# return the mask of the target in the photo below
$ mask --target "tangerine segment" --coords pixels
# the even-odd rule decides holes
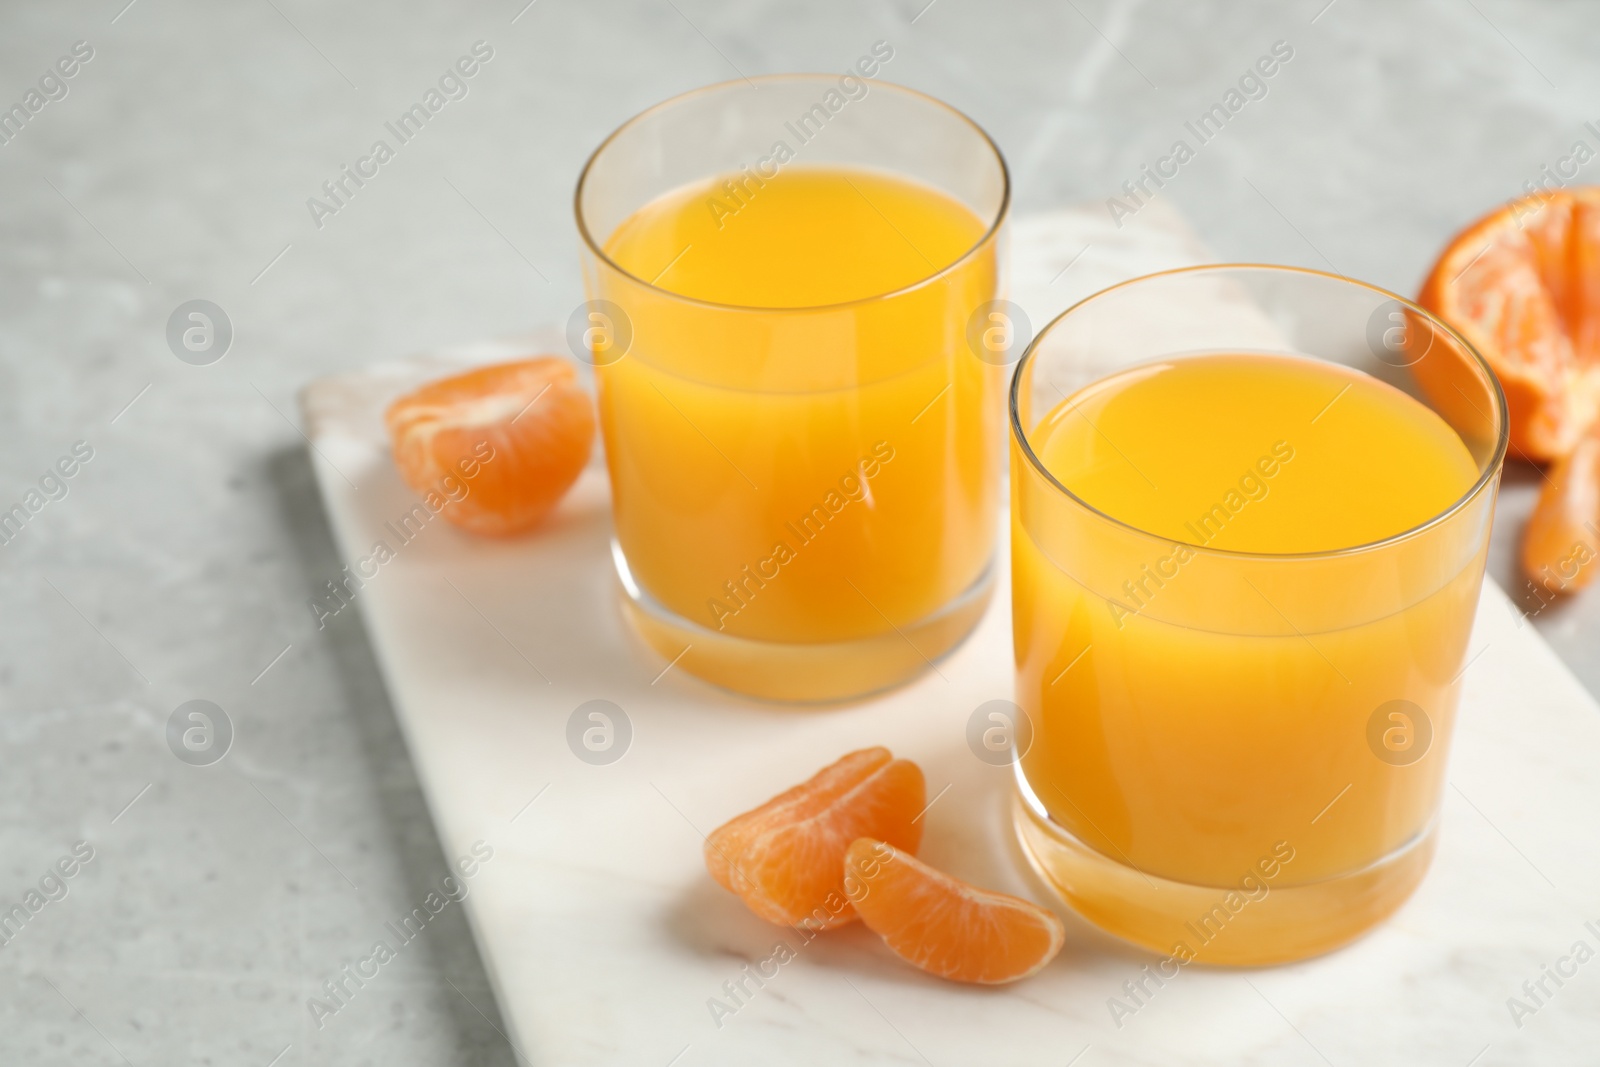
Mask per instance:
[[[894,758],[889,749],[880,746],[851,752],[815,774],[812,778],[772,798],[757,808],[736,817],[715,830],[706,840],[705,857],[709,873],[724,888],[736,892],[732,864],[733,858],[741,856],[750,842],[772,827],[806,819],[822,810]]]
[[[1544,461],[1566,454],[1600,414],[1600,188],[1588,187],[1546,193],[1510,202],[1466,228],[1447,245],[1422,288],[1417,302],[1447,321],[1487,358],[1506,394],[1510,413],[1511,444],[1529,459]]]
[[[1572,593],[1591,583],[1600,569],[1596,564],[1600,551],[1600,427],[1585,436],[1568,456],[1562,458],[1548,470],[1546,483],[1524,530],[1521,552],[1523,568],[1530,579],[1553,591]]]
[[[560,501],[587,463],[594,438],[595,415],[588,395],[579,387],[573,367],[560,357],[544,356],[478,368],[427,384],[391,403],[385,415],[396,465],[406,483],[447,520],[475,533],[500,536],[520,533],[537,524]]]
[[[865,835],[876,835],[914,853],[921,840],[920,816],[925,802],[925,781],[919,766],[908,760],[894,759],[887,748],[877,747],[849,753],[809,779],[719,827],[705,841],[707,871],[722,885],[739,896],[755,914],[774,923],[820,930],[854,921],[856,914],[844,892],[844,856],[851,842]]]
[[[1026,978],[1043,968],[1062,948],[1066,930],[1056,914],[1020,898],[975,887],[936,870],[884,842],[864,838],[851,844],[846,857],[846,882],[850,899],[867,927],[880,935],[893,952],[922,970],[944,979],[981,984],[1002,984]]]

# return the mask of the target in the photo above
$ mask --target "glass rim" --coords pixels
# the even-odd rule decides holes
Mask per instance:
[[[673,106],[703,96],[732,89],[757,88],[759,82],[832,82],[842,76],[824,73],[761,74],[750,78],[731,79],[694,88],[653,104],[624,121],[602,140],[585,162],[575,187],[573,199],[574,215],[582,242],[601,263],[646,289],[683,302],[720,311],[763,313],[798,313],[823,312],[846,309],[908,294],[937,282],[966,264],[995,240],[1008,216],[1012,197],[1011,172],[1002,151],[986,130],[966,113],[937,98],[898,83],[862,77],[876,87],[901,93],[944,110],[966,124],[988,147],[1000,171],[1001,199],[992,219],[976,242],[953,260],[929,274],[896,289],[831,304],[770,307],[716,302],[692,297],[658,285],[626,269],[609,256],[589,228],[582,209],[586,184],[604,151],[626,131]]]
[[[1378,550],[1423,534],[1463,510],[1497,478],[1503,466],[1509,443],[1509,417],[1505,393],[1495,373],[1483,355],[1454,328],[1415,302],[1379,286],[1339,274],[1309,268],[1272,264],[1237,262],[1190,266],[1149,273],[1106,287],[1078,301],[1050,320],[1034,337],[1019,360],[1010,385],[1008,402],[1010,431],[1032,468],[1052,487],[1086,511],[1115,526],[1150,539],[1222,557],[1276,561],[1325,559]],[[1423,522],[1378,540],[1326,550],[1277,553],[1217,548],[1160,535],[1129,523],[1092,505],[1062,484],[1039,459],[1021,425],[1019,398],[1022,376],[1042,341],[1072,313],[1113,292],[1155,279],[1192,274],[1248,271],[1305,275],[1350,285],[1393,300],[1451,338],[1470,356],[1492,387],[1497,428],[1495,446],[1473,484],[1456,501]]]

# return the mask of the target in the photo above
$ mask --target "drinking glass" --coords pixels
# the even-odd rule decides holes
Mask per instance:
[[[866,77],[817,75],[758,78],[702,88],[659,104],[625,123],[596,150],[579,179],[575,200],[588,296],[568,335],[594,367],[615,519],[614,559],[625,613],[639,634],[666,659],[717,685],[765,699],[833,701],[885,688],[913,676],[961,640],[981,616],[991,591],[1004,413],[1000,357],[968,340],[998,297],[1009,186],[1005,163],[990,138],[966,116],[925,95]],[[696,182],[731,177],[708,205],[730,215],[759,200],[766,183],[788,168],[840,168],[910,180],[954,200],[975,216],[976,242],[957,257],[929,264],[926,276],[896,289],[826,306],[739,307],[675,293],[670,264],[655,278],[619,266],[609,242],[640,209]]]
[[[1360,934],[1398,907],[1420,882],[1434,851],[1447,755],[1481,582],[1507,432],[1505,396],[1482,358],[1449,328],[1409,301],[1348,278],[1280,267],[1238,265],[1153,274],[1104,291],[1067,310],[1038,335],[1020,362],[1011,388],[1013,596],[1017,700],[1033,736],[1018,760],[1015,824],[1030,861],[1071,907],[1109,932],[1168,955],[1163,976],[1187,963],[1262,964],[1319,954]],[[1464,495],[1426,522],[1377,542],[1293,555],[1228,551],[1153,535],[1093,508],[1051,475],[1034,450],[1044,417],[1081,388],[1132,366],[1220,353],[1283,354],[1343,364],[1400,389],[1440,416],[1466,447],[1478,475]],[[1125,603],[1130,578],[1146,593],[1137,612],[1109,610]]]

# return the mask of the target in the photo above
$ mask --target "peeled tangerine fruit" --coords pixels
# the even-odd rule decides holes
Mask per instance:
[[[738,895],[755,914],[772,922],[819,931],[854,921],[856,912],[845,895],[844,856],[852,841],[869,834],[914,853],[921,840],[920,816],[925,804],[925,780],[919,767],[909,760],[894,759],[887,748],[875,747],[847,754],[809,779],[719,827],[705,841],[707,870],[718,883]]]
[[[479,368],[427,384],[393,402],[384,416],[393,444],[394,461],[406,483],[447,520],[479,535],[512,535],[533,527],[557,504],[588,463],[596,423],[590,398],[577,384],[573,366],[558,357],[544,356]]]
[[[1026,978],[1043,968],[1061,950],[1066,932],[1060,919],[1049,911],[1019,898],[978,888],[936,870],[886,843],[864,838],[851,843],[846,857],[846,880],[849,896],[866,926],[881,936],[891,950],[918,968],[944,979],[981,984],[1002,984]]]
[[[1549,468],[1540,498],[1523,532],[1522,563],[1529,578],[1553,591],[1571,593],[1587,585],[1595,578],[1597,557],[1600,553],[1600,427],[1583,438],[1571,453]]]
[[[1526,459],[1543,462],[1564,456],[1600,415],[1600,188],[1588,187],[1545,192],[1510,202],[1463,230],[1447,245],[1420,292],[1417,302],[1449,323],[1486,358],[1505,391],[1509,409],[1511,446]]]

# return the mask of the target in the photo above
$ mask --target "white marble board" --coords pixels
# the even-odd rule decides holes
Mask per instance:
[[[526,1063],[545,1064],[1040,1064],[1413,1064],[1592,1063],[1600,1060],[1600,962],[1562,963],[1579,940],[1600,951],[1600,717],[1595,703],[1495,586],[1486,586],[1476,623],[1434,870],[1396,917],[1352,947],[1299,965],[1252,971],[1188,968],[1118,1026],[1107,1004],[1153,957],[1107,938],[1069,915],[1066,951],[1035,979],[997,991],[944,984],[905,967],[858,925],[810,941],[757,920],[704,873],[700,835],[854,747],[881,743],[921,763],[939,800],[929,810],[923,857],[962,878],[1048,902],[1009,836],[1006,773],[975,760],[963,738],[972,709],[1011,690],[1008,588],[1003,580],[988,615],[965,645],[911,685],[855,706],[800,710],[740,700],[669,667],[628,631],[613,599],[607,486],[596,461],[544,531],[520,541],[480,541],[436,521],[398,552],[356,596],[447,856],[464,857],[480,839],[494,852],[473,878],[465,905],[514,1046]],[[390,465],[374,413],[390,394],[440,367],[565,347],[555,330],[527,338],[474,345],[309,385],[301,406],[330,523],[346,560],[360,559],[414,501]],[[1125,277],[1208,259],[1185,225],[1157,201],[1119,230],[1096,207],[1019,220],[1014,227],[1012,294],[1039,326],[1074,300]],[[567,718],[579,704],[602,697],[624,708],[634,731],[626,755],[605,767],[580,762],[565,743]],[[797,956],[718,1026],[707,1002],[784,940]],[[1574,973],[1534,1005],[1521,986],[1557,964]],[[1514,1019],[1509,997],[1537,1008]]]

